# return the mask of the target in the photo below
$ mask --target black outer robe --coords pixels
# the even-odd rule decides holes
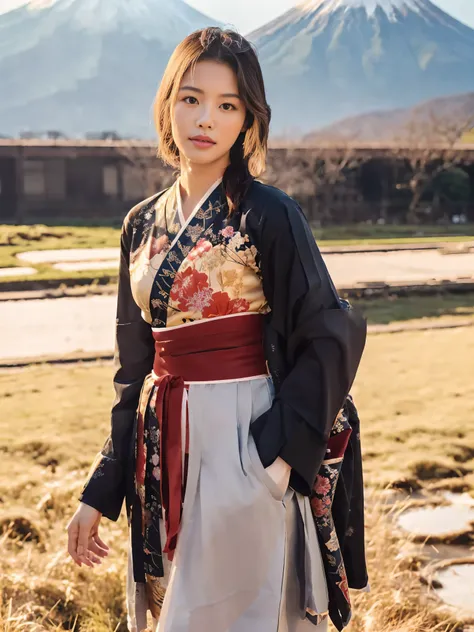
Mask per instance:
[[[294,200],[279,189],[254,180],[247,193],[239,211],[230,218],[229,224],[247,234],[259,253],[257,260],[262,276],[264,293],[272,311],[266,317],[264,345],[268,366],[275,385],[275,398],[271,408],[252,423],[251,428],[262,463],[266,468],[278,455],[292,466],[290,486],[304,495],[310,495],[325,454],[333,421],[345,403],[356,374],[366,341],[367,323],[359,312],[338,296],[302,210]],[[122,225],[114,364],[115,368],[114,383],[116,395],[111,412],[111,432],[91,467],[88,478],[78,499],[95,508],[112,521],[117,521],[125,498],[128,519],[135,499],[133,439],[136,428],[136,411],[144,379],[153,367],[154,343],[150,325],[142,318],[140,309],[133,299],[130,286],[129,263],[134,218],[149,199],[132,208]],[[368,583],[364,549],[362,465],[359,428],[352,434],[337,487],[332,512],[345,562],[349,586],[362,589]],[[345,538],[353,532],[357,537]]]

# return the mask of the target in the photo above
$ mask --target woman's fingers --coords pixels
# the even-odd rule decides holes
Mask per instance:
[[[108,545],[106,545],[100,537],[98,533],[99,532],[95,533],[94,538],[97,544],[102,548],[108,551],[109,549]]]
[[[93,563],[101,564],[101,559],[90,550],[90,525],[81,521],[79,524],[79,534],[77,548],[78,560],[90,567],[93,567]]]
[[[108,550],[105,549],[100,546],[97,542],[97,536],[92,536],[89,541],[89,551],[98,555],[101,557],[106,557],[108,554]]]
[[[101,515],[97,510],[83,503],[71,520],[67,528],[68,532],[68,552],[78,566],[86,565],[92,568],[96,564],[102,564],[101,558],[108,554],[108,548],[98,535],[98,531]]]

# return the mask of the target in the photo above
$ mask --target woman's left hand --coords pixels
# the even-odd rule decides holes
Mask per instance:
[[[291,471],[291,466],[284,461],[281,457],[277,457],[273,463],[265,469],[266,471],[280,488],[282,492],[286,492],[288,488]]]

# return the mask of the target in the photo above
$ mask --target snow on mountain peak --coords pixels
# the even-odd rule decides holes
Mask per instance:
[[[305,12],[311,12],[318,9],[322,13],[330,13],[336,10],[346,9],[347,10],[355,8],[365,8],[368,15],[373,14],[377,8],[383,9],[388,15],[392,15],[395,10],[402,11],[410,10],[417,11],[429,4],[426,0],[307,0],[298,7]]]
[[[51,29],[53,24],[74,24],[77,28],[97,33],[113,32],[117,29],[124,29],[130,32],[136,32],[148,39],[157,39],[162,41],[176,44],[183,36],[192,31],[203,26],[215,24],[215,21],[199,12],[181,0],[104,0],[26,0],[23,4],[23,10],[47,21]]]

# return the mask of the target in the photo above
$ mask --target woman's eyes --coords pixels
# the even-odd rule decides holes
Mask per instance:
[[[183,100],[188,103],[192,105],[194,102],[198,102],[197,101],[196,97],[192,96],[188,96],[183,99]],[[222,106],[230,106],[230,110],[226,108],[224,111],[230,111],[238,109],[231,103],[224,103],[220,105]],[[195,100],[191,103],[187,100],[191,99]]]

